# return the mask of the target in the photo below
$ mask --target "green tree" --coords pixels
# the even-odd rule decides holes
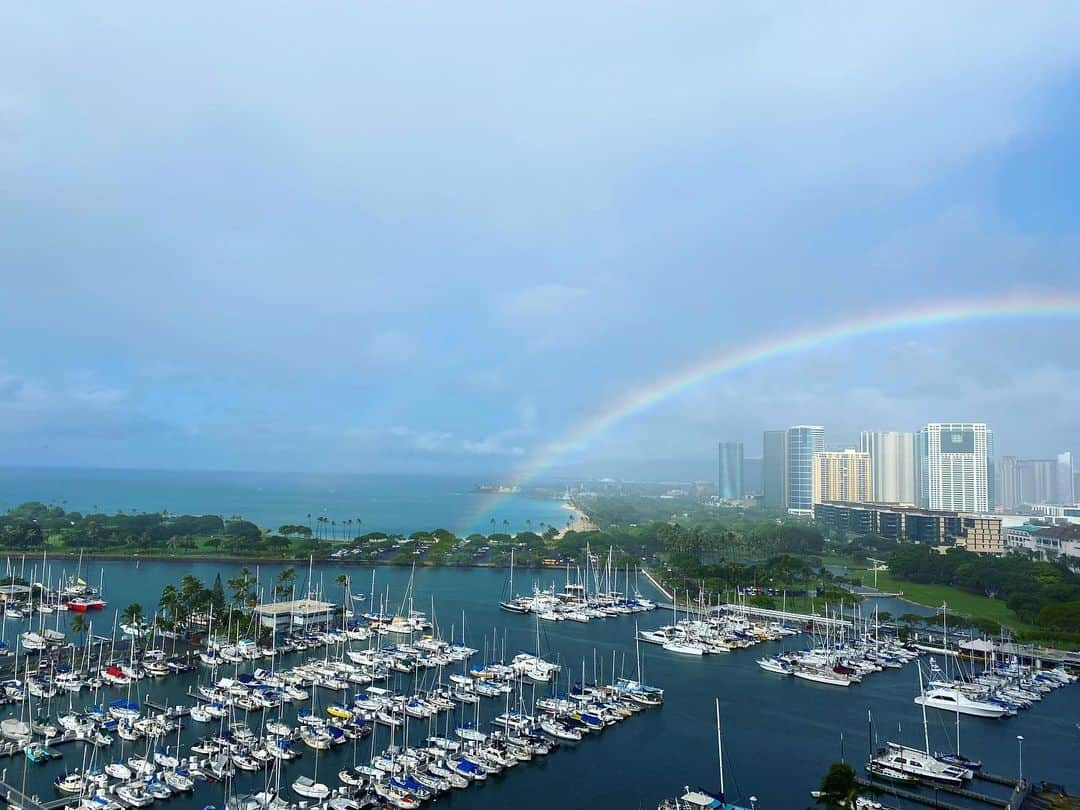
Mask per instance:
[[[175,622],[178,617],[181,599],[181,595],[177,588],[173,585],[169,584],[164,587],[158,603],[158,607],[167,614],[170,620]]]
[[[853,810],[856,806],[856,801],[863,791],[857,782],[854,772],[850,766],[841,762],[835,762],[830,765],[828,772],[823,778],[819,788],[821,795],[817,801],[837,810]]]
[[[79,636],[86,632],[89,627],[89,623],[83,613],[74,613],[69,624],[69,630]]]
[[[226,600],[224,588],[221,577],[220,572],[216,575],[214,583],[210,591],[209,600],[215,611],[222,611],[226,604]]]
[[[251,573],[247,566],[243,566],[235,577],[229,579],[227,583],[232,592],[232,604],[242,605],[246,604],[249,598]]]
[[[124,608],[121,616],[125,624],[135,624],[142,619],[143,613],[142,605],[133,602]]]
[[[286,599],[291,595],[296,576],[295,567],[289,566],[281,571],[277,578],[274,593],[278,599]]]

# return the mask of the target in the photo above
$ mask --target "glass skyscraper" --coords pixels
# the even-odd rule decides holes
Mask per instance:
[[[824,428],[820,426],[809,426],[803,425],[789,428],[786,435],[787,443],[787,506],[790,511],[811,512],[813,508],[813,458],[815,453],[824,452]]]
[[[726,500],[736,500],[741,499],[745,496],[744,473],[744,448],[742,442],[720,442],[718,446],[718,498]]]
[[[763,432],[762,453],[762,504],[768,508],[786,509],[788,496],[787,475],[787,432],[783,430],[772,430]]]

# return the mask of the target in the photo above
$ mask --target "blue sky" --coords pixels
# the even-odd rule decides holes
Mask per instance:
[[[0,460],[7,464],[502,474],[613,398],[723,346],[906,303],[1023,290],[1080,292],[1078,237],[1080,9],[1075,3],[1008,4],[464,3],[182,4],[7,4],[0,13],[6,44],[0,52]],[[762,429],[801,422],[825,423],[830,442],[847,443],[862,427],[909,428],[927,420],[982,419],[993,424],[1000,451],[1029,456],[1080,448],[1079,322],[1017,322],[893,334],[765,365],[707,383],[617,426],[550,472],[570,475],[707,476],[717,438],[743,440],[755,456]]]

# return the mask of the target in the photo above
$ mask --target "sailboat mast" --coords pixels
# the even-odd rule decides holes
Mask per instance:
[[[722,802],[725,794],[722,743],[720,719],[719,701],[717,697],[715,700],[716,714],[717,743],[718,745],[718,759],[720,779],[720,794]]]
[[[924,699],[920,701],[922,708],[924,731],[924,737],[925,749],[927,756],[931,755],[928,737],[928,729],[926,709],[926,701]],[[919,678],[920,692],[920,696],[924,696],[924,690],[921,666],[917,661],[917,666]]]

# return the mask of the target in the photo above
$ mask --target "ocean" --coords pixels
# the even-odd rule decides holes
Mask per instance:
[[[518,493],[497,497],[477,491],[480,478],[388,475],[39,468],[0,468],[0,510],[33,500],[59,505],[68,511],[168,511],[175,514],[216,514],[227,517],[239,516],[271,530],[285,524],[305,524],[321,515],[337,523],[337,533],[344,533],[344,520],[353,520],[354,534],[370,531],[401,533],[442,528],[459,533],[538,529],[540,523],[564,526],[569,514],[560,501],[531,497]]]

